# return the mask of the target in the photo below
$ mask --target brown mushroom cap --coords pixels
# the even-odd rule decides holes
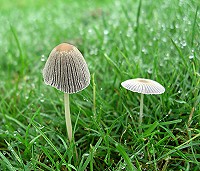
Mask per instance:
[[[51,52],[43,70],[43,76],[45,84],[50,85],[63,92],[71,94],[74,93],[78,92],[86,88],[90,83],[90,75],[88,67],[84,58],[78,49],[74,46],[67,43],[62,43],[55,47]]]
[[[127,80],[121,83],[122,86],[128,90],[139,93],[146,94],[161,94],[165,92],[165,88],[162,85],[155,81],[149,79],[139,78],[135,78],[137,79],[133,79]]]

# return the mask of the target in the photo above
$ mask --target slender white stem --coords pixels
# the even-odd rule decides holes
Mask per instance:
[[[140,109],[139,122],[139,126],[141,126],[143,119],[143,104],[144,94],[141,94],[140,105]]]
[[[64,93],[64,100],[65,112],[65,116],[67,131],[69,140],[71,141],[72,139],[72,127],[70,113],[69,97],[69,94],[68,93]]]

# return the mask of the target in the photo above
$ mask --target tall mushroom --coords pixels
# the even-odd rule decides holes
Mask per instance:
[[[78,92],[86,88],[90,83],[90,75],[88,67],[84,58],[78,49],[74,46],[70,44],[66,43],[61,43],[52,50],[47,60],[43,70],[43,76],[45,84],[49,85],[63,92],[64,92],[65,117],[69,141],[70,140],[71,142],[72,138],[72,127],[70,114],[69,99],[69,94],[77,93]]]
[[[143,116],[143,102],[144,94],[161,94],[165,92],[165,88],[162,85],[155,81],[148,79],[141,78],[138,78],[134,79],[130,79],[123,82],[121,84],[124,88],[133,92],[141,93],[140,104],[140,110],[139,121],[139,125],[141,125]]]

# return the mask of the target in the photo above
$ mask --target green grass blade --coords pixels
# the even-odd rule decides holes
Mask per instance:
[[[24,167],[24,164],[22,160],[17,154],[11,145],[6,141],[5,140],[6,144],[7,142],[8,148],[14,156],[18,162],[19,162],[22,167]]]
[[[197,20],[197,16],[199,7],[198,5],[196,9],[193,25],[192,27],[192,31],[191,44],[192,48],[193,47],[194,41],[195,32],[195,28]]]
[[[29,130],[33,121],[37,115],[40,111],[40,108],[38,108],[38,109],[33,116],[30,121],[27,127],[25,135],[25,140],[26,146],[27,148],[30,143],[28,142]]]
[[[178,146],[177,146],[173,149],[169,151],[157,159],[155,160],[158,161],[166,157],[179,150],[187,148],[191,146],[190,142],[195,139],[199,137],[200,135],[200,133],[196,135],[187,141]],[[195,145],[199,146],[200,143],[195,143],[197,144],[191,144],[194,146]],[[148,162],[148,164],[151,164],[153,162]]]
[[[171,41],[174,46],[178,52],[178,53],[182,60],[185,67],[187,67],[188,66],[184,55],[183,55],[181,50],[176,44],[172,38],[171,37]]]
[[[113,66],[114,66],[115,70],[120,74],[121,72],[119,68],[115,62],[105,53],[104,55],[108,62]]]
[[[91,149],[90,153],[87,158],[83,165],[84,166],[79,166],[79,167],[78,171],[84,171],[90,162],[92,159],[93,161],[93,157],[95,152],[98,148],[102,141],[102,138],[100,138],[97,142],[95,146],[93,146],[95,147]],[[80,162],[83,163],[83,161]],[[90,167],[91,169],[91,166]]]
[[[156,128],[159,124],[156,120],[153,124],[149,125],[149,128],[144,132],[143,136],[145,137],[150,135]]]
[[[173,134],[171,130],[161,125],[159,126],[164,129],[173,139],[175,142],[177,146],[178,144],[177,137]]]
[[[46,169],[46,170],[51,171],[56,171],[45,164],[38,161],[34,159],[31,159],[32,161]]]
[[[121,155],[125,161],[127,165],[129,171],[137,171],[137,168],[131,163],[131,159],[130,159],[125,151],[125,149],[118,143],[115,144],[115,145],[118,151]]]
[[[13,26],[10,24],[10,29],[13,35],[17,45],[19,51],[20,61],[21,67],[21,71],[20,69],[21,77],[24,73],[25,65],[25,61],[22,49],[20,43],[19,38],[18,40],[18,36]]]
[[[175,124],[183,122],[182,121],[182,119],[179,119],[177,120],[168,121],[164,122],[160,122],[159,125],[165,126],[166,125]]]
[[[139,26],[139,21],[141,12],[142,0],[139,0],[139,3],[137,13],[136,23],[137,23],[135,31],[136,31],[136,34],[138,34]],[[137,38],[138,38],[138,37],[137,36]]]
[[[44,153],[52,163],[55,167],[56,165],[56,164],[52,157],[46,149],[45,147],[41,146],[41,148]]]
[[[7,164],[7,168],[11,171],[16,171],[16,170],[9,161],[1,152],[0,150],[0,156],[5,163]]]
[[[25,130],[26,130],[26,126],[18,120],[13,117],[9,116],[5,114],[5,117],[10,120],[16,123]]]
[[[64,158],[57,148],[56,147],[51,141],[44,133],[44,132],[41,131],[35,124],[36,123],[32,123],[33,126],[39,131],[42,136],[48,143],[53,149],[61,159],[62,161],[66,166],[66,168],[67,166],[69,170],[70,168],[68,167],[70,167],[75,170],[77,169],[73,166],[67,163],[66,162]]]

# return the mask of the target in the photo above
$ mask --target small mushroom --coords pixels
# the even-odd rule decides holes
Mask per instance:
[[[68,135],[69,140],[71,141],[72,137],[72,127],[70,114],[69,99],[69,94],[77,93],[78,92],[86,88],[90,83],[90,75],[88,67],[84,58],[78,49],[74,46],[70,44],[66,43],[61,43],[52,50],[47,60],[43,70],[43,76],[45,84],[49,85],[63,92],[64,92],[65,115],[65,116]]]
[[[143,102],[144,94],[161,94],[165,92],[165,88],[162,85],[155,81],[148,79],[141,78],[138,78],[134,79],[130,79],[123,82],[121,84],[124,88],[133,92],[141,93],[140,106],[139,124],[140,125],[141,125],[143,116]]]

